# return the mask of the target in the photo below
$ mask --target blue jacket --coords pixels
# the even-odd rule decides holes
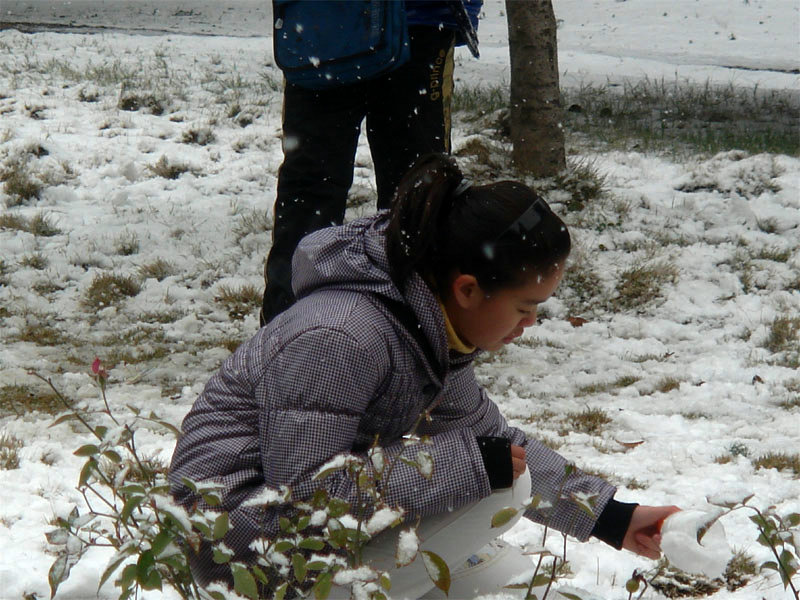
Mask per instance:
[[[463,0],[451,2],[440,0],[405,0],[407,16],[407,22],[409,26],[422,25],[440,27],[457,30],[456,45],[468,45],[473,55],[478,58],[477,40],[478,18],[484,0]],[[468,19],[464,19],[460,23],[453,6],[461,10]]]
[[[449,29],[459,29],[454,14],[448,3],[441,0],[405,0],[409,25],[427,25],[436,26],[441,25]],[[483,0],[461,0],[474,29],[478,30],[478,16],[483,4]]]

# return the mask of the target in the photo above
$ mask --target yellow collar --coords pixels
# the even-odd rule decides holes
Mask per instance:
[[[438,301],[443,315],[445,324],[448,348],[462,354],[470,354],[476,350],[476,346],[469,346],[460,339],[453,326],[449,318],[444,305],[440,299]]]

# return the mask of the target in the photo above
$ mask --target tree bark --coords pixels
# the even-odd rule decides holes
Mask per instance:
[[[510,89],[510,124],[513,147],[512,159],[517,169],[537,177],[547,177],[555,175],[566,167],[558,68],[556,22],[551,0],[506,0],[511,74]]]

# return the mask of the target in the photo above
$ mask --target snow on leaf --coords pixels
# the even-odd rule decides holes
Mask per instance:
[[[400,532],[398,539],[397,548],[395,557],[397,566],[400,567],[408,565],[415,559],[419,549],[419,539],[415,529],[408,529]]]
[[[447,595],[451,584],[451,577],[449,568],[445,561],[437,554],[424,550],[420,552],[423,559],[424,565],[431,580],[437,588],[441,590]]]
[[[425,479],[431,479],[433,475],[434,465],[433,457],[429,451],[421,450],[417,453],[416,460],[419,472]]]

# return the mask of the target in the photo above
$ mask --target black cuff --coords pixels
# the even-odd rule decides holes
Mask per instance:
[[[591,535],[610,545],[618,550],[622,549],[622,544],[626,533],[630,524],[633,512],[638,505],[637,503],[625,503],[617,501],[612,498],[608,503],[598,518],[592,531]]]
[[[513,466],[511,456],[511,444],[509,439],[501,437],[493,437],[484,436],[476,438],[482,457],[485,469],[490,482],[491,490],[511,487],[513,482]]]

